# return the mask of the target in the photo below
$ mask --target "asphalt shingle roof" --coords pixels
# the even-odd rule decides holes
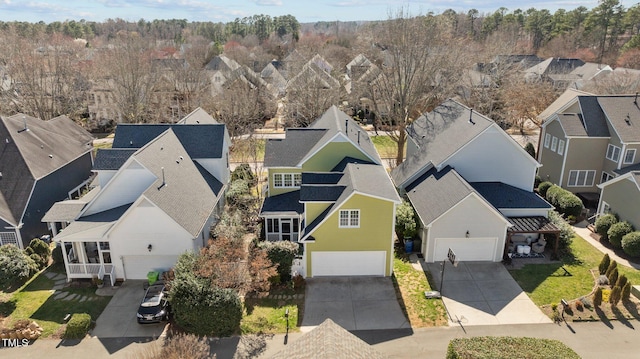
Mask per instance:
[[[300,191],[298,190],[265,198],[260,211],[261,215],[268,214],[300,214],[304,213],[304,205],[300,201]]]
[[[315,185],[303,185],[300,189],[300,202],[332,202],[337,200],[342,194],[345,188],[344,186],[329,185],[325,186]]]
[[[530,192],[499,182],[473,182],[469,184],[492,205],[496,208],[500,209],[515,208],[529,208],[552,209],[553,207],[547,202],[534,192]]]
[[[596,96],[580,96],[578,97],[587,134],[590,137],[608,137],[610,136],[605,116],[600,105],[598,104],[599,100]]]
[[[342,170],[339,172],[324,173],[308,172],[302,172],[302,184],[337,184],[343,176]]]
[[[94,161],[93,170],[118,170],[136,151],[136,149],[127,149],[112,148],[108,149],[98,149]]]
[[[640,97],[633,95],[628,95],[624,96],[598,96],[597,100],[615,131],[623,142],[640,142]]]
[[[327,129],[310,129],[296,128],[296,129],[286,129],[285,139],[268,139],[265,145],[265,152],[264,167],[295,167],[327,133]]]

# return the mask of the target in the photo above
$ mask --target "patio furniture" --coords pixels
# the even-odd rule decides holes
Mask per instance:
[[[546,246],[546,242],[547,243],[545,239],[541,239],[537,241],[538,242],[532,244],[532,249],[534,253],[536,253],[540,254],[544,252]]]
[[[529,255],[531,251],[531,246],[527,245],[525,246],[523,246],[523,254],[525,255]]]

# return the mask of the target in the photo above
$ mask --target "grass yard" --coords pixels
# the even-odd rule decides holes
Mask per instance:
[[[264,334],[287,333],[287,320],[285,316],[286,309],[289,309],[289,332],[297,331],[300,324],[298,320],[302,318],[300,309],[305,299],[278,299],[270,297],[268,298],[247,298],[245,301],[245,312],[240,324],[241,334]]]
[[[541,306],[559,302],[563,298],[568,300],[575,299],[590,293],[594,285],[594,279],[590,269],[597,269],[603,254],[598,250],[579,236],[575,236],[571,245],[573,256],[563,258],[564,267],[572,275],[566,276],[561,263],[545,264],[535,264],[525,265],[522,269],[510,270],[511,274],[536,305]],[[632,284],[640,284],[640,271],[620,265],[618,265],[619,274],[625,274]]]
[[[424,295],[425,291],[432,290],[424,271],[414,269],[408,259],[406,255],[396,253],[396,257],[394,260],[394,273],[393,280],[397,290],[401,307],[407,316],[412,327],[425,327],[442,326],[447,325],[446,311],[441,299],[426,299]]]
[[[230,161],[242,163],[252,163],[255,161],[261,162],[264,160],[266,140],[253,138],[251,139],[234,139],[232,147],[230,149]]]
[[[383,135],[373,136],[371,138],[374,145],[380,157],[385,158],[395,158],[397,150],[397,144],[389,136]]]
[[[16,320],[23,319],[35,320],[43,329],[42,337],[47,337],[57,332],[63,323],[64,316],[68,313],[89,313],[95,322],[112,297],[103,297],[95,295],[95,288],[66,288],[62,290],[71,294],[67,296],[76,295],[76,299],[68,300],[57,300],[53,298],[53,281],[44,275],[45,271],[50,271],[51,267],[35,276],[20,288],[11,294],[4,295],[0,303],[0,316],[6,317],[3,325],[10,328]],[[79,301],[83,297],[87,300]]]

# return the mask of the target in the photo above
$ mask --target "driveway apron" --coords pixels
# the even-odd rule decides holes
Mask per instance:
[[[146,324],[142,325],[137,323],[136,315],[138,308],[145,293],[144,286],[145,281],[141,280],[127,280],[117,289],[115,294],[105,309],[96,321],[96,325],[91,334],[92,336],[100,338],[144,337],[152,337],[156,338],[161,335],[166,325],[166,322],[155,324]]]
[[[444,265],[444,287],[441,286],[442,262],[428,263],[427,267],[441,292],[443,300],[449,314],[450,325],[461,325],[465,326],[479,325],[520,324],[547,323],[552,322],[528,297],[501,263],[485,262],[460,262],[456,268],[447,261]]]
[[[322,323],[325,319],[329,318],[346,330],[369,330],[411,328],[399,305],[391,278],[385,277],[317,277],[307,279],[304,314],[300,331],[307,332]]]

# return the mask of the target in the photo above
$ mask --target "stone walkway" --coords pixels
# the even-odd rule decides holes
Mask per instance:
[[[76,294],[69,293],[64,289],[68,288],[68,284],[66,280],[66,276],[63,274],[52,272],[43,273],[46,277],[54,282],[52,289],[52,296],[54,300],[62,300],[67,301],[76,300],[80,302],[95,300],[97,298],[93,296],[87,296]]]
[[[601,244],[598,238],[598,235],[593,233],[587,227],[588,224],[587,221],[583,221],[578,223],[573,226],[574,231],[580,236],[604,254],[609,254],[610,260],[615,260],[618,264],[622,265],[639,270],[640,270],[640,265],[629,261],[626,259],[620,257],[612,250]]]

